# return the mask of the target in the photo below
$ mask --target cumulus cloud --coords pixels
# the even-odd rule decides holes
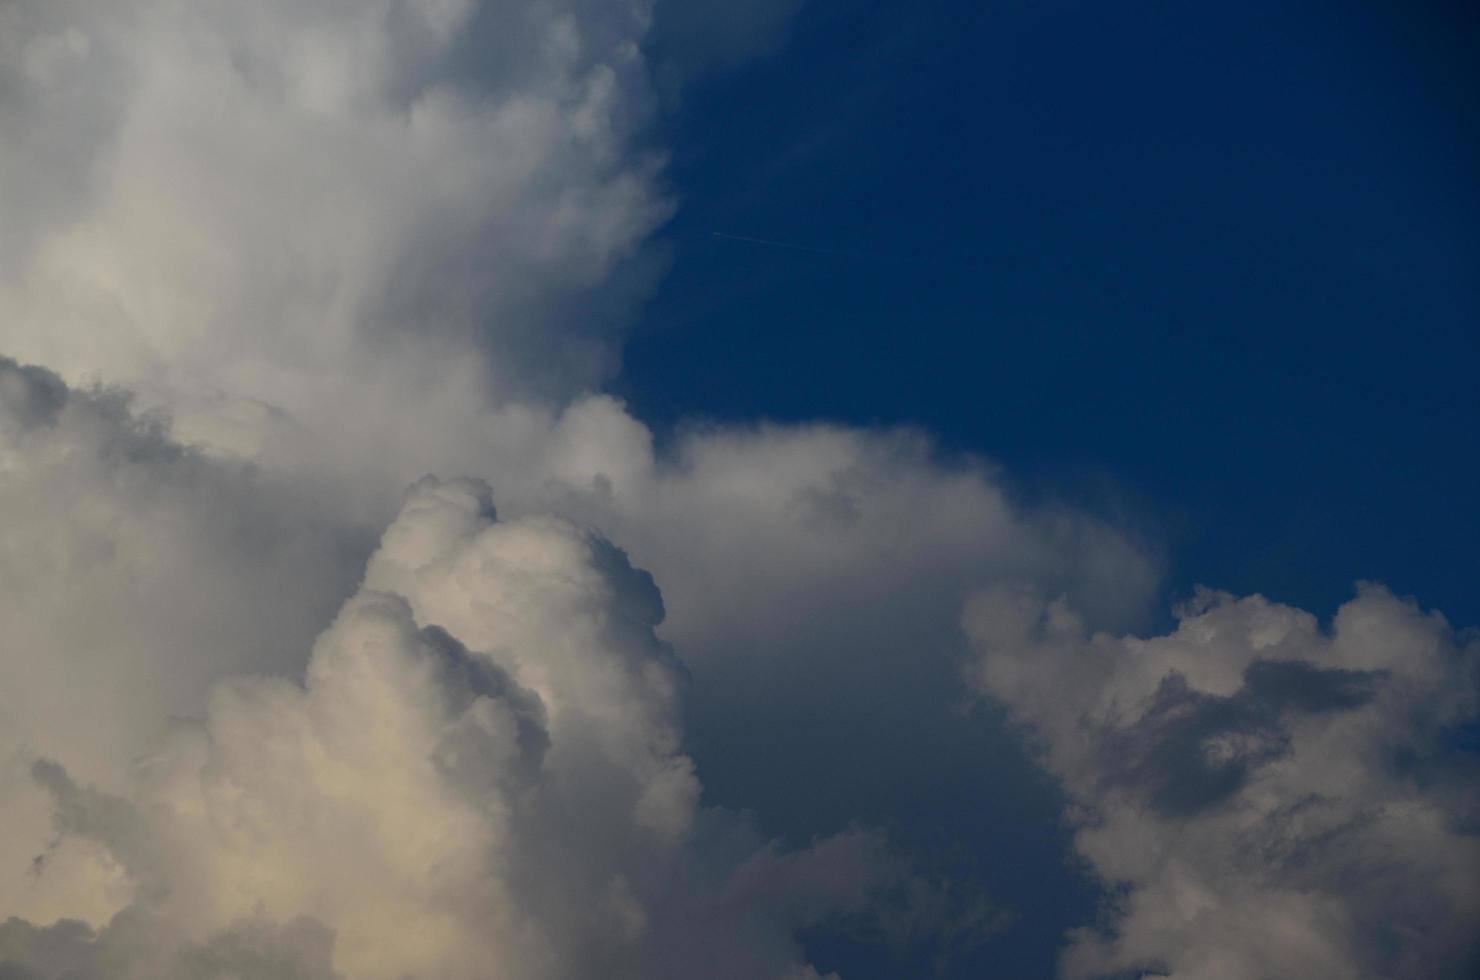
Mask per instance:
[[[467,761],[435,778],[495,782],[540,776],[548,837],[521,836],[516,865],[520,906],[569,907],[572,893],[615,888],[613,906],[653,937],[683,933],[695,956],[730,944],[773,950],[758,973],[736,952],[736,975],[762,975],[795,957],[789,936],[797,923],[822,914],[841,893],[855,909],[866,884],[896,873],[874,836],[847,835],[806,858],[767,849],[753,832],[698,807],[700,783],[680,741],[680,676],[691,677],[692,716],[765,713],[767,739],[806,738],[811,706],[830,693],[829,725],[851,737],[873,725],[876,693],[886,689],[910,714],[941,710],[907,681],[951,665],[952,647],[925,648],[921,636],[949,630],[965,583],[977,576],[1038,574],[1046,586],[1136,597],[1151,579],[1150,564],[1122,538],[1074,514],[1023,514],[1011,506],[983,464],[944,463],[913,433],[874,433],[835,427],[693,430],[670,456],[617,401],[582,399],[562,411],[506,410],[499,452],[486,464],[513,519],[495,523],[480,481],[419,482],[367,566],[365,589],[403,597],[400,674],[374,683],[411,693],[417,669],[454,676],[421,700],[459,705],[458,685],[511,707],[487,745],[469,743],[452,754]],[[303,691],[284,680],[216,682],[240,673],[297,676],[327,615],[359,582],[372,542],[351,508],[340,508],[348,478],[329,468],[320,483],[172,439],[169,418],[139,410],[125,391],[71,386],[45,369],[0,362],[0,564],[17,600],[0,607],[7,685],[0,699],[5,768],[0,807],[11,830],[1,848],[3,911],[35,925],[15,925],[6,958],[68,938],[80,963],[162,943],[181,956],[303,920],[336,936],[384,931],[388,921],[417,921],[395,901],[418,901],[412,882],[358,880],[353,892],[383,896],[367,912],[289,900],[282,908],[255,884],[276,861],[312,868],[346,829],[377,818],[373,792],[311,817],[324,837],[274,836],[276,851],[228,851],[200,827],[158,814],[192,813],[216,826],[246,819],[174,792],[207,798],[192,775],[241,766],[285,784],[257,787],[242,806],[305,815],[320,803],[287,798],[288,791],[314,796],[344,770],[309,767],[291,742],[271,762],[256,758],[330,695],[320,679],[332,642],[396,603],[355,599],[319,645]],[[611,885],[614,806],[631,819],[630,833],[677,841],[718,839],[684,860],[708,890],[668,906],[643,889],[672,883]],[[394,784],[370,774],[399,754],[433,754],[430,732],[472,725],[465,708],[392,726],[399,703],[360,705],[365,718],[380,719],[368,735],[387,728],[360,778],[383,790]],[[665,602],[596,526],[673,582],[674,623],[662,624]],[[482,825],[430,825],[429,833],[477,841]],[[723,936],[683,917],[702,906],[724,923]],[[873,741],[856,739],[853,755],[881,772]],[[473,671],[464,648],[481,651],[504,672]],[[493,915],[487,901],[465,900],[466,924]],[[345,864],[367,870],[386,858],[356,852]],[[795,785],[795,774],[776,758],[779,788]],[[742,754],[758,758],[771,744],[739,742]],[[433,855],[449,867],[473,862],[468,855]],[[797,884],[811,875],[832,883],[809,891]],[[565,774],[593,781],[575,794]],[[555,975],[590,975],[567,961]]]
[[[776,771],[769,807],[832,753],[874,784],[960,749],[915,726],[955,697],[956,615],[971,582],[1011,577],[1069,595],[1101,623],[1133,622],[1156,583],[1156,561],[1124,534],[1081,513],[1014,505],[989,463],[942,456],[923,434],[829,425],[694,427],[664,446],[619,401],[594,393],[618,366],[622,324],[662,263],[643,243],[672,207],[648,133],[653,50],[691,70],[729,63],[777,42],[794,2],[758,4],[739,12],[641,0],[279,0],[246,5],[221,0],[17,0],[0,6],[0,347],[0,442],[0,823],[0,968],[26,976],[459,976],[485,956],[517,956],[523,976],[715,974],[812,977],[792,938],[797,925],[859,902],[897,869],[877,836],[857,830],[792,853],[701,801],[701,782],[683,744],[684,715],[748,773]],[[937,895],[930,916],[965,935],[986,931]],[[857,800],[840,790],[834,815],[802,833],[840,830]],[[475,480],[415,483],[428,472]]]
[[[31,778],[51,800],[53,849],[74,839],[93,845],[69,877],[85,908],[97,883],[123,881],[125,902],[101,929],[65,920],[47,928],[12,919],[0,932],[0,955],[24,976],[522,977],[687,976],[779,977],[803,969],[793,931],[833,911],[858,907],[892,868],[877,836],[851,831],[798,854],[763,846],[737,817],[701,809],[694,765],[681,751],[676,708],[681,682],[671,651],[652,633],[663,607],[652,581],[603,538],[556,518],[496,521],[485,485],[427,480],[415,487],[370,564],[364,586],[317,641],[302,683],[270,676],[235,678],[216,686],[203,721],[179,724],[160,748],[135,763],[121,795],[80,785],[55,761],[34,761]],[[51,873],[44,852],[30,873],[40,883]]]
[[[1067,978],[1149,974],[1206,980],[1284,976],[1468,977],[1480,962],[1480,830],[1475,759],[1454,746],[1454,731],[1480,716],[1480,642],[1377,586],[1366,585],[1323,630],[1311,614],[1262,599],[1204,592],[1182,610],[1176,631],[1149,639],[1089,632],[1065,602],[1045,602],[1029,590],[994,588],[974,596],[963,621],[979,655],[972,674],[980,690],[1005,704],[1075,804],[1076,849],[1112,890],[1105,926],[1076,931],[1061,966]]]
[[[921,827],[950,825],[974,835],[953,794],[936,792],[961,774],[949,761],[985,752],[1000,760],[1013,750],[981,719],[953,710],[963,699],[958,664],[967,653],[957,625],[962,602],[978,581],[1026,579],[1074,597],[1100,625],[1138,623],[1158,582],[1158,561],[1135,539],[1082,513],[1054,507],[1024,508],[1013,501],[989,463],[943,455],[919,432],[865,430],[836,425],[696,427],[657,451],[647,430],[604,398],[572,406],[540,444],[544,456],[518,472],[544,474],[534,499],[603,529],[658,578],[670,612],[663,628],[695,678],[689,702],[693,736],[724,765],[708,781],[731,805],[750,806],[791,834],[821,832],[850,817],[889,821],[906,795]],[[520,501],[507,475],[490,473],[501,500]],[[827,792],[796,792],[822,784]]]
[[[56,374],[0,357],[0,590],[7,598],[0,606],[0,667],[6,680],[0,699],[0,734],[6,747],[28,742],[68,756],[90,778],[100,778],[141,750],[167,716],[197,711],[204,691],[225,672],[300,669],[303,651],[329,614],[353,587],[376,534],[335,518],[332,503],[241,462],[207,456],[171,440],[166,419],[136,411],[127,393],[109,388],[69,388]]]
[[[820,424],[686,427],[665,444],[600,386],[618,369],[622,326],[662,265],[644,243],[673,207],[649,133],[655,56],[680,79],[763,52],[781,39],[798,0],[739,5],[611,0],[10,0],[0,18],[0,351],[0,432],[0,977],[308,978],[705,976],[821,980],[797,941],[798,929],[866,912],[879,933],[967,946],[1012,919],[969,883],[918,875],[875,833],[846,825],[981,744],[949,725],[964,657],[978,690],[1003,702],[1073,801],[1077,851],[1112,890],[1105,923],[1075,933],[1062,965],[1071,978],[1151,970],[1180,977],[1461,975],[1476,964],[1480,804],[1451,730],[1476,718],[1476,641],[1372,586],[1321,629],[1310,615],[1256,598],[1201,596],[1170,635],[1145,640],[1095,631],[1136,625],[1157,585],[1156,557],[1123,531],[1072,509],[1016,504],[989,463],[941,454],[925,434]],[[789,851],[731,812],[707,804],[690,743],[696,730],[746,805],[822,809],[788,828],[835,835]]]
[[[478,447],[476,420],[480,409],[517,398],[564,398],[609,376],[628,299],[644,292],[652,266],[637,254],[642,240],[668,212],[655,157],[636,144],[650,109],[640,44],[651,16],[644,0],[595,4],[401,0],[178,4],[161,0],[23,0],[0,9],[0,121],[6,133],[0,162],[0,349],[76,380],[102,373],[172,411],[185,437],[252,454],[299,431],[335,432],[340,465],[356,467],[407,444]]]
[[[210,687],[224,675],[242,672],[300,672],[308,647],[336,606],[353,590],[376,535],[345,521],[305,489],[238,462],[212,458],[171,441],[164,420],[135,412],[125,392],[100,388],[69,389],[55,374],[0,358],[0,606],[0,825],[0,916],[22,915],[48,923],[66,914],[99,921],[128,889],[123,871],[86,836],[52,841],[50,806],[31,775],[31,762],[39,753],[62,759],[76,779],[115,793],[131,760],[151,747],[175,717],[199,715]],[[114,867],[102,878],[89,869]]]
[[[428,472],[484,476],[513,509],[576,508],[662,576],[670,593],[699,578],[676,551],[702,552],[703,569],[737,591],[769,590],[769,612],[799,590],[768,586],[778,566],[818,583],[859,577],[891,560],[928,575],[1009,565],[1026,577],[1075,578],[1075,597],[1106,611],[1126,605],[1093,587],[1144,593],[1155,569],[1123,539],[1072,515],[1025,520],[1005,504],[993,474],[984,465],[942,465],[921,436],[820,426],[691,432],[672,453],[655,454],[648,429],[611,399],[587,396],[613,370],[625,300],[646,289],[641,243],[670,207],[642,130],[652,111],[643,43],[669,19],[712,20],[712,5],[471,0],[401,0],[175,4],[158,0],[25,0],[0,11],[0,108],[10,139],[0,149],[0,245],[14,258],[0,269],[0,351],[51,368],[73,384],[100,376],[136,392],[139,407],[167,412],[173,440],[284,476],[365,526],[384,526],[404,486]],[[777,29],[791,5],[763,3],[724,15]],[[673,602],[676,639],[694,638],[698,599]],[[768,563],[769,547],[796,553]]]

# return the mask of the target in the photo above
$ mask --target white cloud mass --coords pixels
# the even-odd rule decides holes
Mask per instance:
[[[644,0],[10,0],[0,4],[0,833],[0,978],[556,978],[704,976],[817,980],[796,931],[867,906],[906,878],[921,900],[893,914],[897,932],[928,932],[930,919],[976,936],[1007,920],[989,904],[913,877],[879,833],[852,826],[845,793],[810,847],[766,841],[751,818],[707,804],[684,729],[702,728],[778,796],[817,791],[798,774],[848,768],[887,790],[930,758],[965,751],[930,720],[959,708],[960,610],[975,584],[1024,581],[1116,629],[1140,622],[1159,581],[1157,557],[1125,531],[1068,507],[1018,504],[986,461],[942,454],[924,433],[830,425],[691,425],[660,441],[602,386],[619,370],[622,330],[664,263],[650,238],[674,207],[652,134],[655,43],[681,77],[765,51],[781,37],[796,0],[731,9]],[[1108,964],[1171,963],[1188,976],[1231,976],[1255,954],[1323,969],[1418,974],[1419,946],[1445,957],[1465,944],[1446,914],[1476,907],[1461,873],[1475,839],[1453,826],[1467,799],[1428,750],[1436,725],[1465,714],[1475,647],[1376,591],[1344,611],[1332,639],[1296,612],[1219,600],[1163,641],[1089,639],[1058,610],[981,598],[967,616],[984,685],[1042,731],[1049,765],[1101,820],[1077,839],[1103,877],[1132,886],[1113,939],[1084,933],[1065,963],[1078,976]],[[1226,641],[1199,669],[1159,661],[1141,673],[1078,657],[1085,645],[1176,650],[1240,617],[1285,624]],[[1116,756],[1083,741],[1082,717],[1119,738]],[[1280,941],[1259,934],[1273,894],[1286,904]],[[1225,835],[1258,814],[1263,853]],[[1105,698],[1140,698],[1138,715],[1106,720]],[[1374,903],[1395,893],[1403,914],[1374,929]],[[1398,748],[1409,753],[1406,782],[1378,762]],[[1186,748],[1203,726],[1216,766]]]
[[[1205,592],[1186,608],[1174,633],[1149,639],[1092,634],[1063,602],[1044,602],[1029,591],[999,588],[981,592],[967,607],[964,624],[978,651],[973,674],[981,690],[1006,704],[1076,804],[1076,849],[1115,891],[1105,928],[1076,932],[1061,964],[1066,978],[1154,975],[1196,980],[1292,977],[1405,978],[1470,976],[1480,959],[1480,794],[1475,763],[1444,752],[1445,733],[1480,716],[1480,640],[1370,584],[1339,610],[1328,632],[1309,613],[1254,597]]]
[[[643,976],[814,977],[793,937],[797,928],[859,905],[899,870],[875,833],[847,829],[799,853],[765,843],[744,820],[699,804],[700,780],[680,741],[683,676],[741,712],[763,710],[768,675],[808,677],[807,696],[856,655],[857,628],[811,626],[818,604],[871,605],[892,627],[871,638],[867,658],[901,677],[921,652],[902,640],[914,623],[949,624],[968,581],[1006,570],[1092,600],[1118,591],[1138,602],[1154,579],[1151,562],[1116,534],[1079,515],[1017,512],[981,463],[941,463],[923,436],[823,427],[691,430],[667,453],[618,401],[586,394],[613,370],[623,312],[656,268],[640,246],[668,209],[656,156],[640,145],[651,101],[641,47],[652,13],[642,4],[419,2],[199,3],[17,2],[0,8],[0,173],[0,348],[19,359],[0,361],[0,636],[0,919],[0,968],[20,977]],[[621,542],[671,589],[665,634],[657,588],[597,531]],[[483,482],[415,482],[430,471],[483,477],[510,518],[495,523]],[[852,696],[833,710],[865,718],[869,700]]]
[[[639,148],[634,136],[650,111],[640,43],[651,15],[644,2],[473,3],[468,0],[290,0],[251,4],[157,0],[26,0],[0,8],[0,122],[8,136],[0,150],[0,349],[20,360],[47,365],[72,382],[101,374],[173,413],[180,438],[276,459],[293,451],[386,481],[410,452],[457,464],[486,447],[484,409],[523,397],[563,398],[598,383],[615,368],[615,329],[630,297],[645,289],[652,272],[637,247],[670,209],[658,184],[658,157]]]
[[[555,518],[496,521],[484,485],[427,480],[415,486],[370,564],[365,583],[314,646],[303,684],[269,675],[234,679],[215,686],[202,722],[179,722],[160,748],[135,762],[123,796],[80,785],[57,763],[42,758],[31,765],[32,781],[51,798],[55,836],[27,873],[42,881],[53,858],[70,860],[75,889],[113,886],[125,904],[99,934],[65,923],[46,931],[13,920],[0,935],[0,954],[18,963],[22,976],[57,976],[71,960],[83,964],[74,976],[228,976],[237,957],[265,975],[397,977],[782,976],[801,969],[792,929],[831,909],[856,907],[889,869],[876,836],[851,831],[795,855],[766,850],[733,816],[698,808],[699,783],[680,747],[675,713],[680,681],[671,651],[652,634],[663,608],[655,586],[605,539]]]

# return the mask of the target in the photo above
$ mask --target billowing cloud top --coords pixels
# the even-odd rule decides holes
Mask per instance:
[[[259,975],[386,977],[785,976],[803,972],[791,931],[825,909],[857,905],[886,869],[876,838],[852,833],[790,856],[763,849],[736,818],[700,811],[694,765],[679,750],[676,711],[679,682],[670,651],[652,634],[663,608],[651,580],[602,538],[553,518],[496,522],[484,485],[427,481],[416,485],[371,563],[365,584],[316,643],[303,683],[272,677],[238,678],[215,687],[203,722],[178,724],[160,748],[136,762],[122,797],[80,785],[55,761],[33,762],[32,781],[52,799],[55,837],[31,872],[45,879],[58,863],[76,890],[116,891],[126,903],[99,935],[71,923],[42,930],[14,920],[0,935],[0,948],[26,976],[222,976],[218,960],[236,957]]]
[[[1145,641],[1090,632],[1141,623],[1158,586],[1158,557],[1132,534],[1073,508],[1017,503],[991,464],[940,452],[925,433],[831,425],[687,425],[664,443],[600,386],[618,369],[621,328],[662,265],[647,241],[673,207],[651,137],[655,50],[679,79],[768,49],[797,0],[721,10],[710,3],[565,0],[12,0],[0,6],[0,827],[0,976],[20,978],[720,977],[817,980],[798,932],[853,915],[885,933],[981,939],[1009,919],[984,900],[965,908],[910,867],[908,816],[873,812],[897,837],[858,827],[844,770],[887,793],[930,760],[979,751],[963,724],[961,667],[1020,721],[1074,802],[1078,848],[1116,899],[1104,923],[1075,935],[1063,967],[1073,977],[1151,968],[1184,977],[1444,975],[1473,962],[1475,807],[1450,730],[1474,717],[1475,643],[1374,587],[1345,608],[1328,634],[1305,614],[1257,600],[1203,600],[1171,636]],[[755,820],[708,803],[685,730],[699,729],[731,786],[769,787],[755,805],[826,796],[828,817],[788,829],[796,849],[766,840]]]

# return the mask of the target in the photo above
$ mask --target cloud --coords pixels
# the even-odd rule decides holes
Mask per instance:
[[[1473,755],[1455,748],[1453,732],[1480,717],[1480,643],[1374,584],[1366,586],[1337,613],[1328,632],[1308,613],[1262,599],[1204,592],[1182,610],[1176,631],[1149,639],[1089,633],[1067,605],[1006,587],[982,591],[968,605],[963,622],[978,653],[972,676],[982,692],[1004,703],[1073,800],[1077,850],[1112,890],[1105,927],[1077,930],[1062,963],[1065,977],[1119,976],[1144,971],[1181,978],[1238,978],[1268,976],[1428,977],[1469,976],[1480,959],[1473,925],[1480,915],[1480,808]]]
[[[485,477],[512,512],[559,509],[599,526],[660,576],[673,601],[671,633],[690,657],[736,634],[737,621],[792,622],[823,591],[874,601],[897,592],[888,565],[953,582],[931,618],[948,624],[962,593],[961,577],[1009,568],[1112,615],[1143,600],[1156,568],[1133,542],[1077,514],[1021,514],[1007,504],[988,466],[940,460],[923,436],[826,426],[719,429],[690,433],[673,452],[654,453],[649,431],[614,400],[588,394],[614,371],[624,313],[650,283],[642,242],[670,208],[644,127],[653,112],[644,43],[670,19],[719,13],[688,4],[410,0],[176,4],[153,0],[27,1],[5,7],[0,108],[15,138],[0,150],[0,202],[37,201],[25,221],[0,221],[0,244],[16,258],[0,272],[0,352],[53,369],[75,386],[100,376],[135,393],[136,409],[167,414],[169,437],[207,459],[241,461],[334,507],[326,523],[384,527],[406,485],[428,473]],[[722,16],[775,30],[790,5],[764,4]],[[740,604],[699,595],[700,567]]]
[[[618,540],[661,584],[670,614],[662,629],[695,679],[689,699],[689,731],[713,762],[707,784],[730,805],[754,807],[773,830],[806,837],[851,819],[894,821],[907,798],[910,827],[932,834],[947,826],[994,854],[1000,837],[962,807],[989,807],[997,779],[1015,787],[1031,770],[1015,769],[1014,748],[987,721],[953,710],[963,699],[958,666],[967,652],[957,624],[962,603],[978,582],[1027,579],[1091,608],[1095,623],[1123,626],[1139,622],[1159,579],[1156,555],[1121,531],[1073,509],[1019,506],[1003,489],[999,474],[985,461],[943,455],[924,434],[821,424],[695,427],[656,450],[648,432],[611,401],[600,399],[572,406],[541,443],[540,462],[489,471],[499,499],[513,508],[530,506],[507,474],[547,474],[534,490],[535,508],[567,513]],[[941,786],[960,786],[960,760],[986,755],[979,798],[968,801]],[[1026,787],[1011,790],[1025,808],[1037,806]]]
[[[121,796],[82,786],[49,759],[33,763],[32,778],[52,801],[54,843],[91,842],[97,879],[127,878],[129,899],[101,930],[64,921],[48,928],[13,919],[0,934],[0,956],[23,976],[224,976],[475,977],[693,976],[776,977],[804,967],[792,933],[836,909],[857,909],[893,872],[877,836],[852,831],[795,854],[762,845],[738,817],[700,807],[694,764],[681,752],[677,705],[682,681],[671,651],[652,633],[663,607],[652,581],[603,538],[556,518],[497,521],[482,484],[428,481],[416,486],[369,566],[364,586],[317,641],[302,683],[269,676],[235,678],[216,686],[202,722],[178,725],[161,747],[136,763]],[[75,897],[89,905],[85,879]]]
[[[989,462],[942,453],[925,434],[824,424],[689,426],[663,442],[601,387],[618,369],[622,329],[663,264],[645,242],[673,208],[652,134],[654,71],[688,78],[779,44],[796,0],[723,9],[705,3],[483,0],[13,0],[0,15],[0,350],[0,446],[0,917],[0,977],[462,977],[705,976],[815,980],[797,931],[864,916],[900,944],[931,933],[953,949],[984,941],[1012,918],[970,881],[930,879],[899,854],[913,828],[1001,821],[991,795],[1020,802],[1008,751],[955,713],[963,657],[977,688],[1005,704],[1073,801],[1077,850],[1113,892],[1104,926],[1077,931],[1063,964],[1070,977],[1150,969],[1184,977],[1460,975],[1475,962],[1478,803],[1450,731],[1476,717],[1476,642],[1372,586],[1322,630],[1308,614],[1257,599],[1204,595],[1164,638],[1111,637],[1139,623],[1159,580],[1156,555],[1121,529],[1069,508],[1017,504]],[[693,743],[707,751],[706,785],[805,846],[787,848],[705,797]],[[990,776],[973,810],[947,791],[971,765]]]
[[[942,454],[924,434],[829,425],[693,427],[666,444],[600,387],[618,367],[622,327],[662,263],[643,243],[672,207],[650,134],[652,53],[702,9],[572,0],[328,0],[179,4],[158,0],[20,0],[0,10],[0,298],[0,404],[0,671],[0,917],[8,916],[4,969],[103,975],[383,975],[397,964],[453,977],[496,941],[537,976],[664,975],[677,964],[726,962],[737,976],[809,975],[792,937],[798,924],[859,903],[869,881],[901,872],[874,833],[848,830],[816,848],[789,852],[723,811],[705,806],[684,733],[696,731],[724,771],[725,803],[756,806],[793,841],[841,831],[861,812],[858,792],[881,793],[966,746],[936,722],[958,695],[956,613],[972,582],[1026,578],[1116,625],[1134,621],[1157,583],[1157,562],[1137,541],[1084,513],[1013,504],[990,463]],[[793,3],[713,19],[684,51],[690,65],[723,65],[776,42]],[[987,931],[937,895],[903,932],[930,918],[965,936]],[[383,646],[357,675],[344,648]],[[835,766],[835,794],[797,793]],[[796,819],[787,808],[826,796],[827,812]],[[473,480],[417,482],[429,472]]]
[[[790,931],[841,894],[856,908],[862,881],[904,873],[869,834],[824,852],[855,855],[852,883],[813,861],[813,872],[838,888],[817,888],[784,916],[785,903],[744,884],[772,861],[755,832],[697,806],[700,788],[694,765],[681,749],[680,695],[687,688],[690,718],[713,737],[749,711],[769,723],[735,728],[744,770],[777,739],[796,742],[795,752],[773,757],[772,793],[786,794],[814,758],[850,741],[873,784],[900,762],[879,754],[882,740],[950,754],[959,747],[906,727],[877,727],[877,692],[888,691],[902,716],[931,719],[951,693],[916,680],[953,672],[956,649],[948,635],[967,582],[994,575],[1036,576],[1087,601],[1136,600],[1155,577],[1142,552],[1107,527],[1071,513],[1022,514],[983,463],[941,460],[925,437],[831,426],[691,430],[671,453],[654,452],[650,433],[617,402],[601,397],[578,401],[560,412],[516,408],[492,415],[497,450],[485,462],[510,520],[494,522],[485,484],[475,480],[418,482],[370,558],[373,542],[353,502],[354,478],[328,465],[317,477],[178,443],[167,416],[140,411],[125,391],[71,386],[44,369],[0,361],[0,568],[18,599],[0,608],[7,686],[0,699],[5,766],[0,810],[12,831],[0,849],[1,910],[45,929],[48,922],[85,920],[88,956],[135,943],[137,923],[167,923],[171,950],[211,942],[243,923],[282,924],[304,917],[342,938],[349,913],[292,901],[267,917],[245,899],[187,927],[182,920],[212,908],[223,882],[257,881],[275,861],[313,868],[331,840],[297,841],[283,854],[251,853],[223,865],[213,844],[188,858],[160,858],[192,841],[208,840],[202,830],[132,813],[210,812],[213,825],[237,821],[203,803],[145,797],[133,771],[148,772],[151,786],[177,765],[186,771],[223,771],[227,752],[263,753],[328,695],[305,653],[333,609],[362,583],[373,592],[403,596],[416,630],[391,644],[413,663],[441,663],[456,681],[421,700],[456,704],[460,688],[513,706],[499,743],[520,750],[505,760],[491,747],[458,751],[440,780],[516,780],[537,772],[546,800],[556,797],[556,773],[579,771],[596,779],[587,796],[555,807],[540,819],[557,836],[520,838],[521,902],[569,906],[570,893],[617,888],[611,901],[657,933],[684,932],[697,950],[734,942],[777,951],[758,974],[736,953],[737,975],[766,975],[770,963],[796,958]],[[687,901],[734,931],[730,939],[686,919],[688,904],[653,909],[612,884],[610,857],[581,844],[616,833],[606,806],[629,811],[642,834],[719,837],[719,871],[693,859],[708,892]],[[464,724],[451,716],[389,729],[372,768],[362,779],[386,789],[383,766],[398,751],[427,752],[428,731]],[[247,771],[275,773],[300,794],[343,779],[289,757],[238,763]],[[836,809],[790,834],[832,834],[855,818],[856,799],[840,792]],[[324,825],[330,838],[377,812],[373,796],[351,798]],[[324,650],[332,638],[371,615],[357,599],[319,646],[313,664],[335,662]],[[258,788],[260,810],[306,813],[285,787]],[[664,600],[647,573],[634,571],[608,534],[676,585]],[[307,668],[307,695],[280,681],[222,681],[238,674],[298,677]],[[405,881],[362,882],[354,893],[400,896]],[[366,702],[356,714],[390,723],[402,706]],[[141,895],[185,895],[184,910],[140,906]],[[464,651],[484,651],[504,672],[474,671]],[[942,929],[970,911],[936,910]],[[590,814],[597,825],[563,823],[565,813]],[[376,927],[412,912],[379,913]],[[380,686],[411,692],[405,677]],[[493,915],[470,900],[466,916]]]
[[[205,455],[170,439],[166,419],[136,411],[125,391],[96,387],[72,389],[51,372],[0,357],[0,588],[8,598],[0,607],[0,666],[7,680],[0,701],[0,745],[43,744],[94,779],[124,763],[154,736],[166,716],[196,712],[206,689],[223,674],[248,670],[298,670],[303,650],[338,603],[352,590],[375,535],[335,515],[331,501],[242,462]]]
[[[116,389],[67,387],[54,373],[0,358],[0,593],[0,675],[0,825],[0,916],[21,915],[46,923],[65,915],[101,922],[128,888],[123,867],[88,835],[52,839],[50,806],[31,776],[36,755],[56,757],[83,784],[116,793],[131,760],[149,749],[176,719],[200,715],[209,689],[224,676],[244,672],[299,672],[312,639],[355,585],[376,536],[341,516],[311,490],[237,461],[212,458],[170,440],[165,420],[136,412],[126,394]],[[42,779],[63,801],[80,799],[45,771]],[[73,808],[80,822],[90,810]]]
[[[303,919],[281,925],[261,920],[246,920],[203,943],[174,946],[179,938],[171,934],[167,925],[138,910],[128,910],[99,934],[85,923],[70,919],[42,929],[16,919],[0,924],[0,952],[5,958],[0,974],[10,980],[35,980],[60,975],[79,980],[141,976],[182,980],[343,980],[332,968],[333,934],[315,921]]]
[[[318,0],[241,5],[218,0],[184,6],[159,0],[23,0],[0,11],[0,118],[9,137],[0,151],[0,255],[0,349],[78,380],[100,370],[223,443],[232,417],[264,403],[313,428],[342,428],[360,455],[370,456],[350,420],[373,420],[392,443],[436,428],[405,402],[416,388],[429,389],[442,419],[517,397],[565,397],[609,377],[629,299],[645,292],[653,266],[638,254],[642,240],[669,212],[654,155],[642,151],[636,136],[651,111],[640,44],[651,16],[644,2],[531,4],[467,0]]]

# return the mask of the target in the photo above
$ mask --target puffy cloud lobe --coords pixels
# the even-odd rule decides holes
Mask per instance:
[[[634,571],[620,551],[603,539],[559,519],[533,517],[512,523],[493,523],[491,503],[470,483],[456,485],[461,499],[447,500],[448,488],[424,481],[412,492],[407,517],[429,521],[431,530],[405,518],[393,525],[366,573],[366,587],[406,594],[420,621],[443,625],[478,648],[514,658],[521,674],[549,707],[558,745],[585,752],[598,749],[612,764],[632,771],[631,806],[641,822],[660,831],[682,833],[689,828],[698,792],[690,761],[678,753],[677,679],[671,655],[652,633],[663,614],[662,601],[649,575]],[[489,590],[489,576],[499,576],[502,588]]]
[[[0,358],[0,629],[0,881],[0,918],[16,915],[47,923],[65,915],[101,922],[131,893],[121,856],[108,853],[90,836],[72,834],[54,840],[50,802],[31,772],[36,755],[55,756],[82,783],[117,794],[130,761],[151,748],[174,717],[199,716],[210,687],[223,676],[242,672],[301,672],[309,645],[336,608],[354,588],[375,537],[342,518],[312,491],[239,462],[209,457],[170,440],[165,420],[136,412],[125,392],[93,387],[71,389],[49,371]],[[66,785],[48,777],[39,782],[55,790]]]
[[[1404,977],[1468,976],[1480,961],[1473,924],[1480,918],[1480,800],[1475,791],[1475,759],[1445,743],[1455,727],[1474,722],[1480,705],[1480,645],[1378,586],[1363,586],[1324,632],[1311,615],[1264,599],[1205,592],[1183,610],[1176,631],[1150,640],[1088,633],[1069,607],[1024,590],[993,588],[972,598],[964,623],[979,655],[972,672],[979,689],[1006,705],[1076,805],[1076,848],[1114,891],[1107,928],[1078,930],[1061,964],[1069,978],[1147,972],[1204,980],[1291,976]]]
[[[32,764],[32,777],[52,799],[55,842],[90,841],[98,880],[122,873],[131,888],[128,902],[101,931],[67,921],[43,928],[15,918],[0,931],[0,956],[18,976],[182,976],[508,977],[675,976],[775,977],[804,968],[791,935],[799,925],[860,904],[894,872],[878,837],[853,831],[793,855],[762,846],[735,817],[698,808],[698,781],[678,742],[676,663],[652,632],[663,607],[653,584],[604,539],[555,519],[495,520],[483,485],[424,481],[415,488],[370,565],[365,586],[315,644],[303,685],[273,677],[237,678],[216,687],[203,723],[179,725],[163,747],[136,764],[123,796],[82,786],[49,759]],[[49,874],[44,855],[32,876]]]

